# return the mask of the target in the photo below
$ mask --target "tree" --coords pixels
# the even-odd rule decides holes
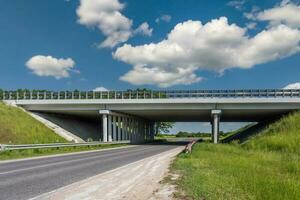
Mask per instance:
[[[171,128],[173,127],[175,123],[173,122],[156,122],[155,127],[156,131],[155,129],[155,135],[161,134],[164,133],[169,133]]]

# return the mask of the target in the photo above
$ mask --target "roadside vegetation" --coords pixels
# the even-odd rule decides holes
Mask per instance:
[[[33,157],[50,155],[66,153],[79,152],[83,151],[98,150],[110,148],[113,148],[127,146],[127,144],[99,144],[101,145],[90,146],[86,146],[68,147],[48,148],[40,149],[36,149],[16,150],[12,150],[0,151],[0,160],[4,160],[15,159]]]
[[[234,142],[227,144],[220,144],[216,145],[209,143],[199,143],[194,146],[191,154],[181,154],[173,163],[171,168],[174,173],[178,173],[182,175],[176,182],[179,188],[178,199],[203,199],[207,200],[214,199],[228,199],[232,200],[237,199],[257,199],[266,200],[264,199],[293,200],[300,199],[300,112],[285,117],[261,130],[259,133],[242,143]]]
[[[20,109],[12,106],[8,106],[1,102],[0,103],[0,144],[25,144],[48,143],[53,143],[66,142],[66,140],[55,133],[50,129]]]
[[[198,133],[192,132],[187,132],[181,131],[176,134],[157,134],[156,137],[158,139],[178,138],[196,138],[204,140],[210,140],[211,138],[211,133],[201,132],[196,132]],[[231,132],[225,133],[221,131],[220,132],[220,137],[221,139],[225,137],[227,137],[227,135],[232,134]]]

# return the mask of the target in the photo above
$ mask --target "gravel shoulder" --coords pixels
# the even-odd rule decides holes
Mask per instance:
[[[184,147],[178,147],[173,149],[144,159],[121,167],[69,185],[51,192],[36,197],[33,199],[66,200],[77,200],[81,199],[90,200],[99,200],[103,199],[118,200],[120,199],[125,200],[167,199],[170,194],[167,192],[162,195],[156,195],[157,192],[161,186],[159,182],[167,175],[169,166],[173,158],[182,151]]]

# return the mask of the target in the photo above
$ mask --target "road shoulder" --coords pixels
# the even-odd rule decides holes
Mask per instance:
[[[158,190],[160,186],[159,182],[163,179],[168,172],[169,165],[174,157],[182,151],[184,147],[178,147],[173,149],[144,159],[98,175],[92,177],[72,184],[51,192],[39,196],[33,199],[49,199],[53,200],[70,199],[103,199],[118,200],[116,199],[130,200],[134,199],[139,200],[144,200],[152,198],[153,194]]]

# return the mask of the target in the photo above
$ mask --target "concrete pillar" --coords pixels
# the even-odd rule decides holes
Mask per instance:
[[[152,123],[148,122],[148,140],[151,140],[151,124]]]
[[[103,142],[107,142],[108,140],[108,116],[110,113],[110,111],[108,110],[100,110],[99,113],[100,114],[102,115],[102,140]]]
[[[215,144],[217,144],[219,140],[219,126],[220,120],[221,110],[213,110],[211,111],[212,119],[212,142]]]
[[[121,141],[121,133],[122,135],[121,130],[121,124],[122,120],[120,116],[118,116],[118,134],[117,138],[118,136],[117,140],[120,141]]]
[[[155,123],[153,122],[150,123],[151,128],[150,135],[150,140],[154,141],[155,135]]]
[[[107,130],[108,126],[107,121],[107,116],[108,115],[104,114],[102,116],[102,130],[103,128],[102,133],[102,140],[103,142],[107,142],[108,128]]]
[[[127,122],[127,117],[123,117],[123,133],[122,138],[123,140],[127,140],[127,127],[128,129]]]
[[[137,142],[137,138],[138,128],[138,123],[136,119],[134,119],[134,127],[133,125],[134,129],[133,140],[135,142]]]
[[[147,129],[146,122],[144,122],[143,125],[143,142],[145,142],[147,134]]]
[[[112,116],[113,120],[113,124],[112,131],[113,134],[112,135],[113,141],[116,141],[117,139],[117,123],[116,125],[117,121],[117,117],[116,116]]]
[[[130,118],[127,118],[127,135],[126,140],[130,140]]]
[[[108,142],[112,142],[112,117],[110,114],[108,117]]]
[[[130,140],[131,130],[131,118],[129,118],[131,117],[127,118],[127,127],[128,125],[127,130],[127,140]]]

